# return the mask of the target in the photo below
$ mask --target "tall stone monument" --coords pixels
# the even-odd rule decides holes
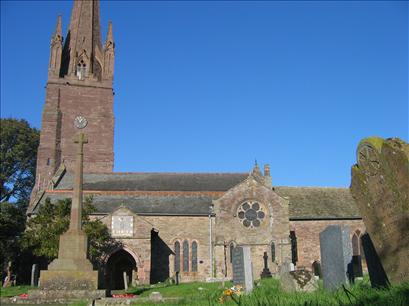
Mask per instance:
[[[352,167],[352,178],[350,190],[358,206],[367,230],[371,238],[380,260],[389,280],[393,284],[409,280],[409,151],[409,144],[397,138],[384,139],[376,137],[363,139],[359,144],[357,151],[357,164]]]
[[[60,236],[58,258],[49,264],[48,270],[41,271],[40,288],[50,290],[96,290],[98,282],[98,271],[94,271],[91,263],[87,258],[87,248],[88,246],[87,235],[82,231],[81,226],[83,173],[83,147],[87,142],[86,134],[80,133],[77,140],[75,141],[78,145],[73,193],[69,229],[65,233]]]

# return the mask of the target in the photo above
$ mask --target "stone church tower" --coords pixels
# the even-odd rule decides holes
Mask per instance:
[[[52,36],[45,104],[43,111],[40,143],[38,151],[36,184],[35,191],[49,188],[49,181],[60,167],[65,167],[68,172],[73,171],[75,156],[75,147],[72,140],[80,127],[88,136],[89,142],[85,150],[84,172],[92,173],[112,172],[114,156],[113,151],[114,123],[113,102],[114,43],[111,23],[109,23],[106,40],[103,47],[101,41],[99,7],[99,0],[85,1],[75,0],[73,6],[69,29],[63,44],[61,16],[58,17],[55,32]]]

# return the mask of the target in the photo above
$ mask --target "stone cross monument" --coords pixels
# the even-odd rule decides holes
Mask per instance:
[[[58,258],[51,262],[46,271],[41,271],[41,276],[40,285],[42,289],[55,290],[97,290],[98,272],[93,270],[93,266],[87,258],[87,235],[82,231],[81,226],[83,171],[83,147],[87,142],[86,134],[80,133],[74,142],[78,144],[73,192],[69,230],[60,236]]]

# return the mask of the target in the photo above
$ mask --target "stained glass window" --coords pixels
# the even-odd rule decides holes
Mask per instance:
[[[192,243],[192,261],[191,268],[192,272],[197,272],[198,268],[197,257],[197,243],[198,242],[194,241]]]
[[[189,270],[189,244],[187,240],[186,239],[183,243],[183,270],[184,272],[188,272]]]
[[[177,241],[176,240],[174,247],[175,258],[174,265],[175,272],[179,272],[180,270],[180,243]]]

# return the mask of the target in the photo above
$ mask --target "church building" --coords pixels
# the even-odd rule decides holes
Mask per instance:
[[[269,165],[249,165],[249,173],[123,173],[113,172],[114,160],[113,144],[114,140],[113,85],[115,53],[115,45],[112,26],[110,22],[104,43],[101,39],[99,8],[99,0],[86,1],[74,0],[68,32],[63,41],[61,17],[58,17],[55,31],[52,37],[45,102],[42,115],[41,137],[38,152],[36,181],[27,215],[35,215],[48,197],[52,202],[72,196],[76,146],[72,140],[80,132],[87,134],[88,142],[84,147],[84,196],[92,196],[97,211],[92,217],[103,221],[110,230],[111,236],[122,243],[121,247],[106,255],[103,271],[105,283],[101,285],[115,290],[123,286],[123,271],[135,283],[154,283],[177,277],[183,282],[232,278],[232,249],[237,246],[250,246],[254,278],[259,279],[264,266],[263,255],[267,251],[269,268],[274,276],[282,264],[291,262],[299,269],[304,268],[318,273],[320,258],[319,233],[329,225],[346,225],[350,227],[354,259],[361,261],[360,235],[366,230],[348,188],[289,187],[273,185]]]

